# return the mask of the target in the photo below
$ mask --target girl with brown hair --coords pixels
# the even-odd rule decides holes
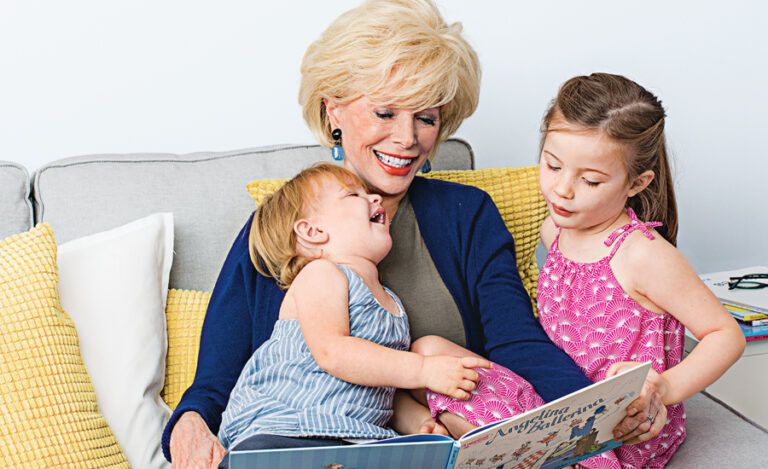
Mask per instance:
[[[659,100],[646,89],[622,76],[599,73],[570,79],[564,84],[543,119],[541,151],[540,186],[551,213],[542,226],[541,238],[549,253],[539,277],[538,301],[539,319],[550,339],[568,353],[591,380],[598,381],[636,363],[650,361],[653,365],[641,394],[653,397],[648,411],[630,405],[627,412],[641,423],[633,432],[613,436],[629,444],[579,463],[584,467],[664,467],[686,436],[683,401],[719,378],[741,355],[745,342],[738,326],[676,248],[677,212],[665,140],[665,112]],[[701,344],[683,361],[684,327],[689,329]]]

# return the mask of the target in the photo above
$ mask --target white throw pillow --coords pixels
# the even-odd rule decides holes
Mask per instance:
[[[173,216],[169,213],[152,215],[120,227],[67,242],[58,248],[59,282],[61,305],[74,321],[79,336],[81,353],[95,389],[99,407],[124,451],[131,466],[137,468],[170,467],[162,454],[160,445],[163,428],[171,411],[159,396],[164,384],[167,344],[165,308],[173,253]]]

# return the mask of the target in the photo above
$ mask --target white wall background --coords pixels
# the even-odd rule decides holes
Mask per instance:
[[[270,144],[313,142],[297,106],[298,70],[304,49],[332,19],[358,1],[194,1],[0,0],[0,159],[23,163],[30,171],[64,156],[110,152],[183,152],[232,149]],[[768,162],[768,85],[768,6],[758,0],[721,2],[647,0],[642,2],[572,1],[437,0],[448,21],[462,21],[467,36],[480,55],[484,73],[480,108],[457,133],[475,147],[479,167],[526,165],[536,163],[539,118],[561,82],[573,75],[599,71],[626,74],[660,95],[668,111],[668,140],[675,159],[680,219],[680,247],[700,272],[768,263]]]

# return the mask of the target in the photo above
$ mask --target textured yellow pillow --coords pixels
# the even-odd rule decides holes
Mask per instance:
[[[57,250],[53,233],[48,225],[43,224],[21,234],[0,241],[0,357],[0,467],[128,467],[127,461],[112,432],[99,412],[95,393],[80,353],[78,336],[72,319],[62,310],[58,296]]]
[[[207,292],[170,289],[168,295],[166,311],[168,340],[168,347],[165,385],[161,394],[165,402],[171,409],[175,409],[183,394],[192,382],[195,374],[201,331],[203,322],[211,294]]]
[[[539,241],[539,233],[541,225],[547,214],[547,208],[539,189],[538,178],[538,166],[514,168],[500,168],[471,170],[435,171],[424,176],[430,178],[459,183],[478,187],[490,195],[499,210],[508,229],[515,239],[516,257],[519,273],[532,302],[533,308],[536,313],[535,301],[537,286],[538,268],[535,257],[536,247]],[[257,204],[265,197],[272,193],[284,183],[286,179],[255,180],[247,185],[248,191]]]

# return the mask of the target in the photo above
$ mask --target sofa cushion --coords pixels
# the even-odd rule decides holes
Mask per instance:
[[[315,161],[330,160],[328,149],[318,146],[283,145],[237,151],[197,153],[184,155],[156,154],[96,155],[70,158],[54,162],[40,168],[35,174],[33,187],[36,219],[52,224],[59,243],[118,226],[156,212],[173,212],[175,221],[175,257],[171,278],[171,287],[201,290],[211,290],[232,241],[254,207],[244,188],[249,180],[264,178],[289,177]],[[452,139],[441,145],[434,167],[438,169],[471,169],[475,163],[471,149],[464,141]]]
[[[78,336],[73,321],[61,308],[58,293],[57,251],[53,233],[48,225],[42,225],[0,241],[0,377],[0,459],[2,467],[129,467],[112,432],[99,411],[93,386],[80,354]]]
[[[32,207],[29,198],[29,177],[25,168],[14,163],[0,161],[0,239],[29,230],[32,225]]]
[[[768,454],[764,448],[768,448],[768,433],[756,426],[705,393],[698,393],[685,402],[687,421],[687,438],[666,467],[670,469],[696,469],[709,467],[718,468],[722,467],[737,468],[768,468]]]

